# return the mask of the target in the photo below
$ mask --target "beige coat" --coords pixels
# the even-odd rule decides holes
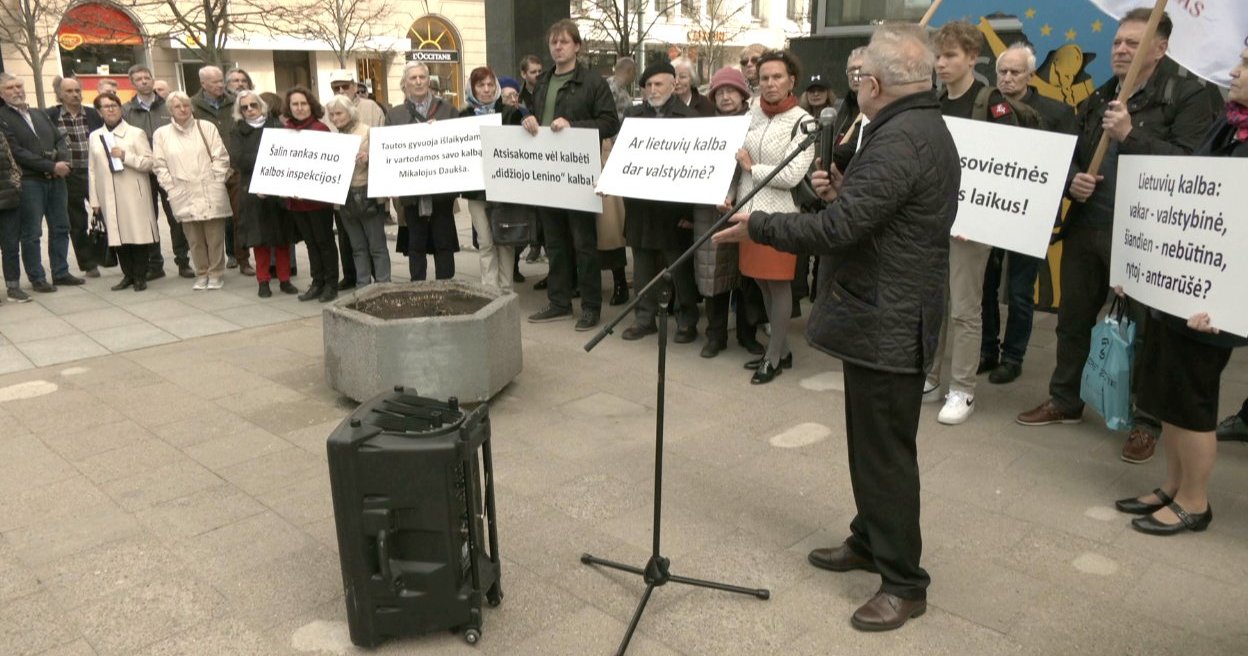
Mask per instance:
[[[149,175],[153,165],[151,149],[145,132],[123,121],[111,131],[115,146],[125,150],[122,171],[114,173],[110,167],[110,157],[101,138],[109,131],[107,127],[97,129],[89,134],[88,201],[93,210],[100,209],[107,227],[109,246],[119,246],[125,244],[149,244],[158,242],[158,225],[153,203]]]
[[[160,185],[167,191],[175,219],[181,222],[200,221],[233,216],[225,182],[231,172],[229,156],[218,130],[211,122],[196,119],[185,128],[175,122],[157,129],[153,136],[153,170]]]

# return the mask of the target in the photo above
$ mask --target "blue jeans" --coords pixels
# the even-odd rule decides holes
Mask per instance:
[[[68,195],[65,179],[49,179],[27,178],[22,180],[22,196],[19,208],[21,228],[22,259],[28,278],[32,283],[46,281],[46,274],[40,262],[39,243],[42,236],[41,221],[46,217],[49,231],[48,254],[51,266],[53,280],[69,276],[68,254],[70,237],[70,224],[67,211]],[[6,274],[6,283],[10,282]]]
[[[984,279],[981,357],[986,360],[1007,362],[1022,365],[1032,330],[1034,307],[1034,287],[1041,259],[1009,251],[1007,262],[1005,250],[994,247],[989,257]],[[998,303],[998,294],[1003,268],[1006,269],[1007,322],[1003,341],[998,339],[1000,331],[1000,315]]]

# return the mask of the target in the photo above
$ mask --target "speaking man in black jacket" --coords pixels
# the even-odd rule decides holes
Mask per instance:
[[[546,34],[554,66],[542,74],[536,85],[531,116],[524,117],[523,128],[536,135],[539,126],[549,126],[555,133],[567,127],[598,129],[600,141],[615,136],[619,127],[614,98],[605,79],[576,60],[583,44],[576,22],[565,19],[553,24]],[[597,244],[596,216],[592,213],[539,207],[539,213],[549,259],[548,295],[549,305],[527,318],[531,322],[548,322],[572,317],[571,301],[574,273],[581,297],[582,313],[575,325],[576,330],[588,331],[600,322],[602,290]]]
[[[934,57],[923,29],[908,25],[886,25],[878,28],[864,56],[858,100],[866,119],[861,148],[843,175],[816,172],[816,188],[829,205],[818,214],[741,214],[732,218],[737,225],[714,236],[716,242],[751,240],[791,252],[807,252],[823,256],[816,299],[806,333],[811,345],[843,361],[849,469],[857,510],[848,539],[840,546],[813,550],[808,558],[814,566],[835,571],[864,570],[880,573],[882,585],[876,595],[853,614],[852,625],[863,631],[892,630],[925,612],[929,576],[921,566],[920,497],[916,439],[925,374],[935,353],[944,311],[944,290],[949,268],[949,233],[956,214],[961,172],[956,147],[944,123],[931,80]]]

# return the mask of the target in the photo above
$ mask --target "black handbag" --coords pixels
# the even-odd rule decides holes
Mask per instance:
[[[107,227],[101,212],[97,209],[92,214],[87,234],[92,261],[101,263],[105,268],[118,265],[115,253],[109,248]]]
[[[487,205],[488,216],[493,243],[499,246],[526,246],[532,243],[536,239],[537,212],[535,206],[504,203]]]

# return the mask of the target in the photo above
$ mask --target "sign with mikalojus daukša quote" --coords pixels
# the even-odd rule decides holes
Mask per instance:
[[[378,127],[370,129],[368,197],[400,197],[482,190],[484,186],[480,140],[480,127],[501,124],[501,114],[494,114],[442,120],[434,122]]]
[[[259,149],[248,192],[256,194],[296,198],[338,204],[342,203],[347,195],[360,146],[360,136],[308,130],[268,128],[263,130]]]
[[[945,121],[956,144],[961,164],[961,183],[957,216],[951,230],[951,235],[1040,258],[1046,257],[1053,227],[1057,217],[1076,140],[1076,136],[946,116]]]
[[[1131,297],[1149,306],[1184,319],[1202,311],[1209,313],[1213,327],[1238,335],[1248,335],[1248,305],[1245,301],[1245,290],[1248,285],[1248,160],[1236,158],[1153,156],[1121,156],[1118,167],[1110,278],[1111,285],[1121,285]]]

